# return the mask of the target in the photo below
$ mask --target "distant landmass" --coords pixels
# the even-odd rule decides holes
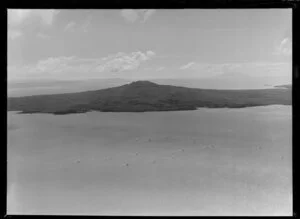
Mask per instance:
[[[116,87],[98,90],[72,93],[44,95],[40,95],[21,97],[12,97],[8,98],[8,111],[22,111],[19,113],[50,113],[58,115],[60,114],[83,113],[90,111],[115,112],[135,112],[158,111],[195,110],[200,107],[219,108],[238,108],[254,106],[260,106],[277,104],[284,105],[291,105],[291,89],[273,89],[243,90],[224,90],[202,89],[182,87],[167,85],[161,85],[148,81],[137,81],[131,83]]]
[[[290,84],[291,80],[290,75],[280,76],[253,76],[245,74],[241,72],[226,72],[222,74],[214,75],[207,77],[181,77],[184,75],[175,72],[175,77],[169,78],[159,77],[161,78],[150,78],[138,79],[141,80],[147,80],[159,84],[193,88],[206,89],[238,90],[245,89],[261,89],[274,88],[275,85]],[[51,79],[33,79],[25,78],[27,79],[8,80],[7,85],[7,93],[8,97],[17,97],[37,95],[43,95],[80,92],[91,90],[97,90],[120,86],[135,81],[135,80],[127,78],[108,78],[70,79],[59,79],[55,80]]]
[[[286,85],[278,85],[273,87],[278,88],[291,89],[292,87],[292,85],[290,84]]]

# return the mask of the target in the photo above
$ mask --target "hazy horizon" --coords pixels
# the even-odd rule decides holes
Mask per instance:
[[[121,86],[138,80],[134,80],[118,78],[109,78],[105,79],[96,79],[74,80],[39,80],[41,79],[33,80],[23,80],[8,82],[8,97],[16,97],[45,94],[56,94],[65,93],[82,92],[92,90],[98,90]],[[220,78],[205,78],[201,79],[185,78],[165,78],[157,79],[147,78],[143,79],[157,84],[164,85],[180,86],[182,87],[206,89],[233,90],[256,89],[265,89],[276,88],[277,85],[282,85],[291,84],[290,81],[284,81],[287,83],[282,83],[283,81],[281,77],[258,78],[259,80],[255,78],[241,78],[238,80],[233,77],[229,77],[224,79]]]

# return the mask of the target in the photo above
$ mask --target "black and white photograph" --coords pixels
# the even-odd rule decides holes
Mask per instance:
[[[174,216],[293,216],[292,149],[292,8],[240,9],[38,9],[11,9],[7,10],[7,215],[14,215]]]

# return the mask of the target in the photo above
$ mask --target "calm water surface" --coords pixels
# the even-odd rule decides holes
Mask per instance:
[[[43,114],[24,115],[8,112],[8,214],[31,214],[138,215],[292,215],[292,126],[291,106],[268,106],[239,109],[201,109],[194,111],[134,113],[111,113],[91,112],[84,114],[59,115]]]

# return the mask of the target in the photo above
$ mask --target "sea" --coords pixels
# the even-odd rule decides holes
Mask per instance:
[[[271,105],[267,106],[236,109],[223,108],[217,109],[202,108],[192,111],[130,113],[90,112],[82,114],[55,115],[49,114],[18,114],[18,112],[8,112],[7,137],[7,214],[68,215],[95,215],[190,216],[267,216],[292,215],[292,106]]]

